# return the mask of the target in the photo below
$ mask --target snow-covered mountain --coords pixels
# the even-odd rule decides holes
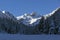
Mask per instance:
[[[41,18],[40,16],[42,15],[37,15],[37,14],[33,12],[34,13],[29,14],[25,14],[21,16],[18,16],[17,19],[18,21],[23,23],[24,24],[28,26],[34,26],[38,24],[39,24],[39,22]]]
[[[38,25],[35,29],[39,35],[40,33],[51,34],[60,34],[60,8],[57,8],[57,9],[48,14],[42,16],[42,18],[41,18],[39,26]]]
[[[0,32],[2,32],[7,33],[5,32],[10,33],[13,33],[17,31],[14,31],[18,29],[17,28],[19,25],[16,18],[9,12],[5,11],[0,11]],[[12,32],[12,31],[13,31],[14,32]]]
[[[0,11],[0,32],[9,33],[16,34],[14,33],[25,34],[60,34],[60,8],[57,8],[57,9],[48,14],[44,15],[42,15],[42,16],[37,14],[37,13],[34,12],[30,14],[24,13],[26,14],[16,17],[14,17],[10,12],[4,11]]]
[[[50,13],[45,15],[42,15],[42,16],[41,15],[38,15],[33,12],[32,14],[24,14],[25,15],[19,16],[17,17],[17,19],[21,23],[27,26],[27,30],[25,29],[25,30],[22,30],[26,32],[27,31],[27,33],[29,33],[29,31],[27,31],[28,30],[30,29],[28,27],[31,27],[30,31],[32,31],[32,32],[30,32],[31,34],[42,34],[45,33],[45,34],[60,34],[60,27],[59,26],[60,26],[60,17],[59,16],[60,16],[60,8],[58,8]],[[33,26],[31,27],[31,26]],[[32,27],[33,27],[33,28]],[[26,31],[25,31],[26,30]]]

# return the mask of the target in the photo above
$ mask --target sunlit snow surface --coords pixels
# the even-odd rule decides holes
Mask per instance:
[[[57,9],[48,14],[44,15],[43,15],[46,20],[48,16],[49,17],[53,15],[58,9],[59,11],[59,8],[57,8]]]
[[[0,34],[0,40],[60,40],[60,35],[26,35],[14,34]]]
[[[2,13],[5,13],[5,11],[2,11]]]
[[[33,26],[33,24],[36,25],[40,22],[41,17],[40,17],[36,15],[28,14],[24,14],[24,15],[16,17],[18,21],[19,19],[21,23],[22,21],[23,24]]]

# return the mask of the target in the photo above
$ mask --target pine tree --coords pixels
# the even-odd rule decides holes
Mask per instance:
[[[42,34],[44,29],[43,30],[44,24],[44,18],[43,15],[38,25],[36,25],[36,26],[33,33],[38,34]]]
[[[49,24],[48,17],[46,21],[45,19],[45,22],[44,26],[45,24],[44,29],[44,33],[47,34],[49,33],[50,25]]]

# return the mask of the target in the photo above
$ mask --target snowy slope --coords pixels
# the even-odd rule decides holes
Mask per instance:
[[[2,12],[8,19],[12,19],[16,21],[16,19],[10,12],[6,11],[2,11]]]
[[[60,8],[58,8],[54,10],[50,13],[45,15],[43,15],[46,20],[48,16],[49,17],[55,14],[56,11],[60,10]],[[57,14],[57,13],[56,12],[56,14]]]
[[[6,11],[0,11],[0,18],[3,18],[12,19],[16,21],[16,19],[10,12]]]
[[[43,16],[45,20],[51,16],[55,14],[56,14],[58,13],[54,13],[60,9],[60,8],[57,8],[57,9],[48,14],[44,15],[42,15],[42,16],[37,14],[33,12],[31,14],[27,14],[27,13],[21,16],[16,17],[18,21],[19,21],[28,26],[28,25],[31,26],[29,25],[33,26],[34,24],[34,26],[38,24],[39,24],[40,21],[42,17]]]
[[[29,25],[30,26],[37,25],[40,21],[41,18],[39,14],[39,16],[32,13],[33,14],[25,14],[21,16],[18,16],[17,19],[18,20],[24,24],[28,26]]]
[[[0,34],[0,40],[59,40],[60,39],[60,35],[26,35],[14,34]]]
[[[47,24],[49,28],[50,26],[49,31],[50,33],[54,34],[55,33],[60,34],[60,8],[57,8],[57,9],[46,15],[44,15],[45,22],[45,24],[46,22],[45,27],[48,27],[46,26]]]
[[[11,30],[13,31],[16,30],[17,27],[19,27],[19,25],[16,19],[10,12],[4,11],[0,11],[0,32],[7,33],[12,33],[8,31],[12,31]]]

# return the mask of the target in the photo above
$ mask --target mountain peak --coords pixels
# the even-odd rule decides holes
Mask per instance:
[[[42,16],[46,17],[45,18],[46,20],[46,18],[51,16],[57,14],[59,14],[60,10],[60,7],[54,10],[50,13]],[[59,13],[57,13],[57,12],[58,12]]]
[[[2,11],[2,13],[5,13],[7,11]]]
[[[7,14],[11,14],[9,12],[4,10],[4,11],[1,12],[5,14],[6,13]]]
[[[60,8],[58,8],[56,9],[49,14],[50,16],[56,14],[60,14],[56,12],[60,12]]]
[[[0,11],[0,17],[2,18],[11,19],[16,20],[16,19],[10,12],[3,10],[5,11]]]
[[[35,14],[35,12],[34,12],[30,14],[26,14],[26,12],[24,15],[20,16],[17,17],[17,21],[18,20],[24,24],[27,25],[31,25],[31,27],[34,23],[34,25],[38,24],[41,18],[40,17],[40,16]]]

